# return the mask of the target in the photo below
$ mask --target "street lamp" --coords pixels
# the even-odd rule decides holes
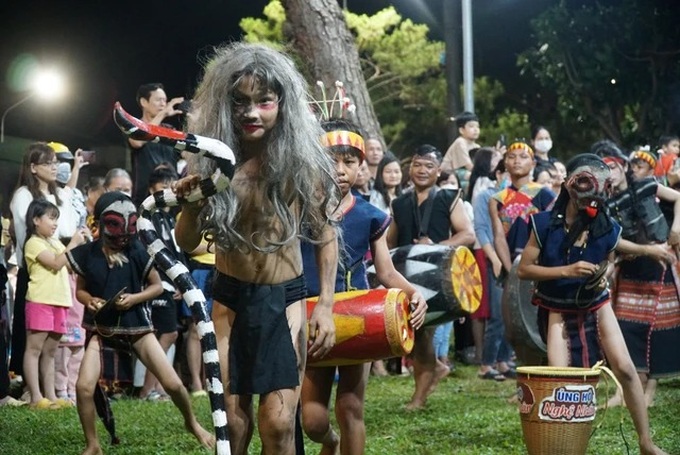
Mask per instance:
[[[0,143],[4,143],[4,136],[5,118],[9,112],[35,96],[48,101],[53,100],[62,96],[64,89],[64,82],[62,76],[54,70],[44,70],[35,74],[32,84],[32,89],[30,93],[9,107],[5,110],[0,121]]]
[[[464,94],[464,106],[466,111],[474,112],[474,82],[473,59],[473,45],[472,22],[472,7],[471,0],[462,0],[462,21],[463,43],[463,72]]]

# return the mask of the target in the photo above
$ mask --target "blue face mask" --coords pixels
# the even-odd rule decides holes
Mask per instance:
[[[71,168],[69,163],[65,162],[59,162],[57,169],[57,175],[56,179],[58,183],[66,184],[69,180],[71,176]]]

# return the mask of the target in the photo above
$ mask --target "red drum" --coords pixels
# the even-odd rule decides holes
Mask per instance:
[[[404,356],[410,353],[414,344],[414,331],[408,322],[410,314],[409,299],[405,292],[399,289],[377,289],[345,292],[335,294],[335,301],[333,311],[336,330],[336,342],[327,356],[318,361],[308,361],[308,366],[332,366],[358,364],[387,358]],[[307,298],[307,315],[310,317],[319,297]]]

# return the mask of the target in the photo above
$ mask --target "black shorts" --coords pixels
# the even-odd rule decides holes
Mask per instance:
[[[178,331],[178,318],[176,301],[172,297],[172,293],[165,291],[163,293],[151,301],[151,319],[155,330],[158,335]]]
[[[136,353],[133,346],[135,342],[145,335],[144,333],[132,334],[116,334],[108,336],[101,335],[88,330],[86,340],[86,347],[94,335],[98,335],[100,350],[100,361],[101,367],[100,378],[106,381],[130,384],[134,382],[134,367],[133,354]]]
[[[299,383],[299,366],[286,315],[286,307],[294,302],[304,299],[306,292],[304,280],[302,276],[280,284],[262,284],[246,283],[216,271],[213,286],[213,300],[226,306],[236,313],[229,342],[229,389],[231,393],[240,395],[263,394],[278,390],[297,387]]]

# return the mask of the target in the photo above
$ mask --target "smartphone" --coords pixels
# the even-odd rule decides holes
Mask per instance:
[[[95,151],[80,151],[80,155],[83,159],[84,162],[89,163],[95,163],[96,153]]]
[[[176,110],[178,110],[185,114],[191,110],[192,104],[192,100],[188,99],[185,99],[185,100],[179,103],[174,106]]]
[[[503,146],[507,146],[507,141],[506,136],[505,134],[501,134],[499,137],[498,141],[500,146],[503,147]]]

